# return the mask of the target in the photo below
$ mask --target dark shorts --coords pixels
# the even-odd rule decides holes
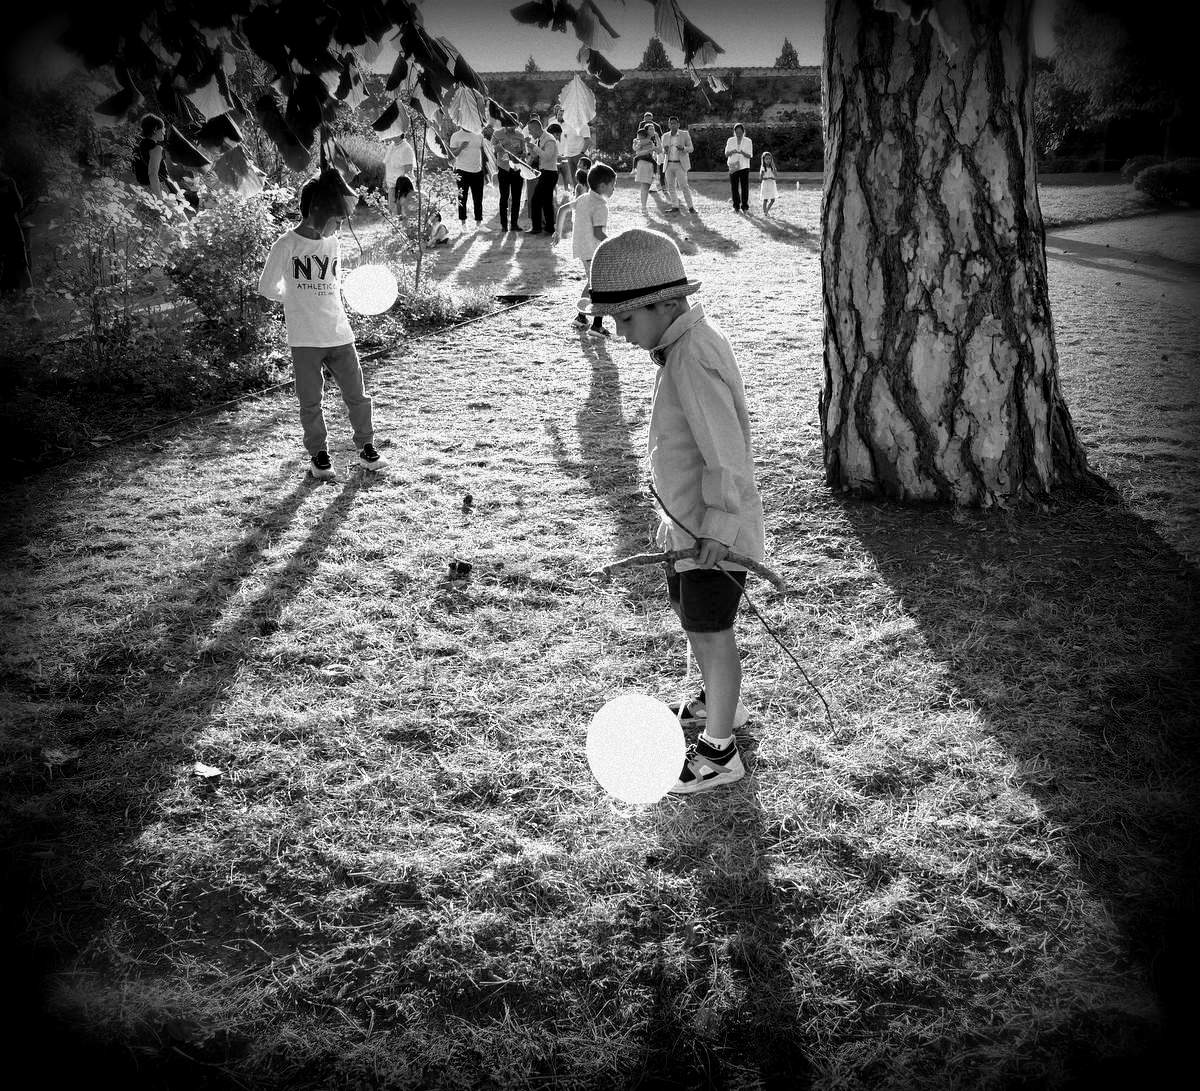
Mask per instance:
[[[743,571],[728,572],[718,569],[694,569],[681,572],[669,572],[667,579],[668,591],[671,602],[679,609],[683,630],[691,632],[720,632],[732,628],[745,584],[747,573]]]
[[[414,192],[414,187],[412,182],[407,176],[401,176],[396,180],[395,187],[395,197],[398,199],[403,199]]]

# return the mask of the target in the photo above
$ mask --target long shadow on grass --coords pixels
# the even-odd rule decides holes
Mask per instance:
[[[588,394],[575,415],[580,451],[579,459],[571,458],[558,426],[549,420],[545,424],[554,456],[563,472],[587,482],[599,498],[609,507],[617,532],[617,548],[622,554],[641,551],[646,545],[646,506],[636,498],[639,491],[639,457],[633,449],[632,430],[623,411],[619,372],[606,345],[580,334],[582,350],[591,367]],[[596,558],[598,564],[615,558]]]
[[[763,234],[786,244],[797,245],[814,252],[820,252],[820,237],[813,232],[789,222],[755,212],[749,214],[749,219],[761,229]]]
[[[878,563],[883,576],[918,624],[932,656],[950,666],[956,691],[979,707],[993,736],[1031,771],[1022,784],[1069,837],[1085,876],[1124,934],[1133,954],[1145,967],[1163,1009],[1162,1040],[1150,1055],[1100,1062],[1090,1055],[1098,1033],[1073,1024],[1065,1033],[1083,1086],[1158,1085],[1147,1066],[1164,1060],[1198,1025],[1194,985],[1200,968],[1196,923],[1200,910],[1200,818],[1196,789],[1200,755],[1200,574],[1144,521],[1122,505],[1083,501],[1047,512],[955,519],[950,512],[846,502],[844,512]]]
[[[361,489],[372,487],[362,475],[355,475],[339,489],[282,566],[265,575],[264,585],[243,603],[238,596],[264,568],[264,552],[290,525],[312,492],[327,487],[305,480],[255,517],[253,528],[236,544],[219,543],[168,586],[144,612],[116,622],[113,635],[91,650],[86,667],[76,676],[47,683],[30,678],[28,700],[54,706],[54,720],[64,739],[83,752],[76,788],[42,796],[26,776],[16,784],[29,799],[26,813],[43,816],[7,833],[0,855],[7,915],[23,917],[25,935],[17,937],[11,963],[26,978],[5,991],[28,988],[19,1023],[31,1051],[43,1035],[47,1057],[69,1042],[71,1032],[40,1014],[44,982],[105,928],[100,891],[125,874],[143,825],[155,817],[157,793],[178,777],[180,769],[199,758],[194,739],[220,715],[220,707],[245,665],[263,658],[256,647],[278,627],[280,618],[308,584]],[[100,1060],[117,1066],[133,1054],[122,1050]],[[31,859],[32,852],[47,845],[54,846],[48,860]],[[144,1086],[122,1069],[126,1087]],[[201,634],[209,635],[201,650],[194,647]]]
[[[800,898],[789,900],[771,878],[770,852],[781,838],[780,822],[766,813],[757,798],[753,776],[755,740],[738,737],[751,775],[724,794],[672,801],[662,820],[662,855],[647,861],[665,871],[691,878],[697,916],[676,913],[666,897],[659,909],[661,930],[673,929],[682,940],[686,960],[659,958],[650,978],[656,994],[642,1068],[629,1086],[637,1091],[700,1087],[746,1087],[745,1073],[753,1072],[762,1091],[802,1091],[811,1086],[812,1069],[805,1050],[789,952],[802,941],[806,917],[814,911]]]
[[[693,255],[703,250],[727,254],[732,254],[741,249],[741,244],[708,226],[696,216],[688,214],[685,219],[673,216],[660,223],[656,221],[650,225],[653,229],[671,237],[684,255]]]

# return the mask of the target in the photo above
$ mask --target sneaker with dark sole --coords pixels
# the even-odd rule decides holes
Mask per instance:
[[[684,728],[697,726],[703,729],[707,723],[707,713],[703,688],[698,697],[684,702],[670,705],[671,710],[677,717]],[[738,728],[747,723],[750,717],[749,711],[745,705],[739,700],[735,709],[733,728]]]
[[[365,469],[373,471],[377,471],[381,469],[386,465],[386,461],[383,457],[372,444],[368,443],[363,446],[359,453],[359,464]]]
[[[318,479],[332,479],[336,476],[328,451],[322,450],[311,458],[308,470],[309,475]]]
[[[702,738],[688,748],[683,769],[679,779],[668,792],[677,796],[705,792],[734,783],[744,777],[745,771],[736,740],[732,740],[724,749],[718,749]]]

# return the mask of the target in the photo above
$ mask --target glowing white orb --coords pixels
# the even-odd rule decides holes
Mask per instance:
[[[603,788],[616,798],[629,803],[648,805],[660,800],[677,781],[685,761],[686,747],[682,729],[675,715],[666,704],[649,696],[630,693],[612,699],[596,712],[589,727],[586,746],[587,759],[593,775]]]
[[[395,303],[398,295],[397,279],[385,265],[369,264],[354,268],[345,275],[342,281],[342,291],[348,305],[357,313],[373,315],[385,312]]]

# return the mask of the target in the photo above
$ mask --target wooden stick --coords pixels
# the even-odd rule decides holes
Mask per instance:
[[[685,558],[695,558],[699,552],[695,546],[690,549],[638,554],[612,562],[597,569],[595,574],[610,577],[616,571],[624,568],[654,564],[660,564]],[[742,566],[765,579],[781,591],[786,591],[784,580],[776,573],[766,566],[737,553],[731,552],[726,555],[725,560]]]

